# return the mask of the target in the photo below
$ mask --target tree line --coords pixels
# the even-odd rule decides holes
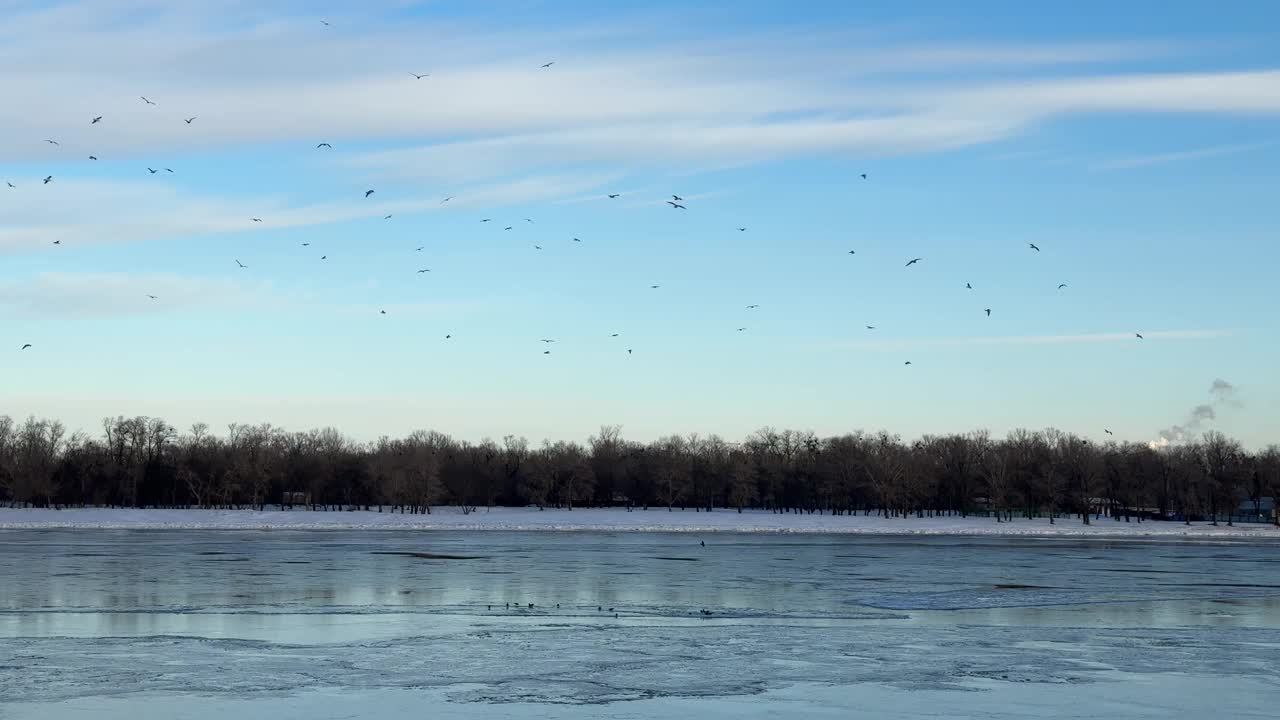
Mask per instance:
[[[536,447],[520,436],[470,443],[432,430],[360,444],[332,427],[293,433],[268,425],[231,424],[221,437],[200,422],[183,433],[158,417],[107,418],[99,436],[68,432],[60,422],[31,417],[21,422],[0,416],[0,504],[37,507],[232,508],[301,505],[313,510],[356,508],[429,514],[434,506],[453,505],[467,512],[496,505],[568,508],[587,506],[713,510],[763,509],[781,513],[872,514],[894,517],[983,514],[1003,523],[1016,517],[1078,518],[1086,524],[1103,515],[1138,521],[1146,518],[1227,521],[1243,502],[1261,511],[1263,498],[1280,496],[1280,445],[1249,453],[1239,442],[1217,432],[1161,449],[1138,443],[1097,443],[1060,430],[1014,430],[1001,439],[982,431],[905,440],[886,432],[859,432],[824,438],[809,432],[763,428],[738,443],[713,435],[672,435],[647,443],[625,440],[619,426],[604,426],[584,443],[548,440]]]

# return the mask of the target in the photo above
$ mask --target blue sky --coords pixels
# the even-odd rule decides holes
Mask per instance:
[[[1121,438],[1149,442],[1203,401],[1216,377],[1237,385],[1240,406],[1222,410],[1215,426],[1257,447],[1280,439],[1275,231],[1280,150],[1280,10],[1272,3],[1073,3],[1069,12],[1019,2],[803,3],[373,2],[369,4],[217,1],[189,5],[136,0],[55,3],[0,2],[0,182],[0,250],[0,317],[10,349],[0,349],[0,414],[53,416],[95,433],[103,415],[160,415],[179,425],[269,421],[293,429],[333,424],[364,440],[428,426],[464,437],[584,438],[605,422],[637,439],[694,431],[740,437],[766,424],[828,433],[885,428],[910,438],[926,433],[1053,426],[1101,439],[1104,426]],[[674,193],[686,198],[684,211],[663,204]]]

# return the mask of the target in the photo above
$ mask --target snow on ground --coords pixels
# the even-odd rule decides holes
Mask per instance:
[[[408,530],[523,530],[576,531],[808,533],[839,534],[1129,537],[1206,538],[1263,538],[1280,540],[1280,527],[1264,524],[1212,525],[1200,522],[1189,526],[1179,522],[1125,522],[1104,518],[1085,525],[1077,518],[1058,519],[1053,525],[1046,519],[1022,519],[1001,523],[982,517],[899,518],[782,514],[760,511],[737,512],[729,510],[704,512],[658,509],[628,511],[623,509],[538,510],[534,508],[497,508],[465,514],[458,508],[436,508],[429,516],[385,512],[282,510],[269,508],[265,511],[240,510],[82,509],[0,509],[0,529],[76,528],[95,529],[311,530],[365,529]]]

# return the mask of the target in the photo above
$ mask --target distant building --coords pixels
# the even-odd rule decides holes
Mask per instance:
[[[282,493],[281,504],[282,507],[291,507],[295,505],[310,506],[310,494],[306,492],[292,491],[286,491]]]

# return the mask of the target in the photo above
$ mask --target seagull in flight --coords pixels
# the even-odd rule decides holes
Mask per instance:
[[[619,333],[613,333],[609,336],[612,337],[618,337],[619,335]]]
[[[332,150],[332,145],[327,142],[324,142],[317,144],[316,149],[327,148]]]
[[[504,231],[509,231],[513,229],[513,226],[508,226],[504,228]]]
[[[149,173],[154,175],[158,173],[158,170],[154,169],[148,167],[147,169]]]
[[[52,242],[55,245],[61,245],[61,241],[60,240],[56,240]]]
[[[554,62],[556,61],[551,61],[540,66],[541,69],[549,68],[556,63]]]
[[[91,125],[98,124],[103,118],[102,116],[98,116],[91,119]]]
[[[922,258],[917,257],[909,261],[906,265],[906,267],[910,267],[924,259]]]
[[[672,198],[674,201],[681,202],[685,199],[677,195],[672,195]]]
[[[148,294],[146,297],[152,300],[154,300],[158,299],[157,296],[152,295]]]
[[[1108,435],[1114,435],[1114,433],[1109,429],[1104,428],[1104,432]]]
[[[165,171],[171,174],[175,172],[171,169],[169,168],[164,168]]]
[[[421,252],[424,248],[426,246],[420,246],[415,249],[415,252]]]
[[[50,139],[46,139],[45,142],[52,145],[56,146],[60,146],[60,143],[54,140]]]
[[[486,223],[491,222],[491,218],[486,218],[479,221],[482,223]]]
[[[912,364],[912,362],[911,361],[907,361],[903,364],[908,366]]]
[[[966,289],[972,289],[972,287],[970,283],[966,282]]]
[[[144,96],[140,97],[146,104],[154,106],[157,104]]]
[[[552,343],[557,342],[553,339],[540,339],[540,342],[545,343]]]
[[[1033,243],[1029,243],[1029,248],[1038,252],[1040,252],[1040,248],[1036,245]]]
[[[31,343],[27,343],[23,345],[21,349],[24,350],[33,347]]]
[[[607,197],[611,199],[615,199],[621,196],[619,195],[621,194],[614,193],[616,194],[608,194]]]
[[[369,190],[368,189],[364,195],[365,199],[369,197],[376,192],[372,189]]]
[[[747,228],[745,227],[741,227],[737,228],[739,232],[745,232]]]
[[[410,74],[419,80],[430,76],[430,73],[420,74],[410,72]]]
[[[551,354],[551,352],[550,350],[547,350],[543,351],[544,356],[545,355],[547,355]]]
[[[650,286],[651,289],[657,289],[661,286],[655,284]]]
[[[866,180],[868,179],[868,175],[865,173],[861,173],[860,175],[861,179]]]
[[[757,304],[754,304],[746,306],[746,309],[755,309],[759,307],[761,307]]]
[[[322,255],[320,259],[322,260],[326,260],[327,259],[327,255]]]
[[[1143,335],[1139,333],[1135,333],[1135,336],[1139,339],[1144,339]]]
[[[688,209],[683,205],[679,204],[673,201],[667,201],[667,203],[671,205],[674,209]]]
[[[255,218],[251,218],[251,222],[260,223],[264,221],[260,218],[258,218],[254,217]]]
[[[453,199],[454,196],[448,196],[444,199],[440,202],[440,206],[448,202]]]
[[[986,307],[985,312],[988,318],[991,314],[991,309]]]
[[[426,268],[417,270],[417,273],[420,274],[430,272],[432,271],[429,269],[424,269]]]
[[[631,350],[633,349],[629,348],[627,350],[628,355],[631,355],[633,351]]]
[[[248,266],[247,266],[243,264],[237,259],[235,261],[239,268],[243,269],[247,269]]]
[[[852,255],[856,255],[856,251],[854,250],[850,250],[849,249],[848,254]]]
[[[42,183],[47,185],[48,184],[52,181],[53,177],[53,176],[49,175],[51,176],[47,176],[43,179]]]
[[[189,125],[193,123],[196,118],[197,120],[197,116],[192,116],[194,117],[186,118],[185,117],[184,122]]]
[[[91,155],[87,157],[89,158],[88,159],[92,161],[96,161],[99,159],[95,156]]]
[[[738,329],[737,327],[737,332],[742,332],[746,330],[748,328],[744,327],[739,327]]]
[[[389,215],[384,216],[384,220],[388,220],[392,218],[394,216],[391,214],[387,214]]]
[[[10,188],[15,188],[17,187],[10,182],[6,181],[7,186]]]
[[[866,328],[866,329],[871,330],[875,330],[876,328],[876,326],[867,325]]]
[[[571,239],[573,240],[571,241],[580,243],[582,241],[578,238],[575,237]]]
[[[537,245],[534,246],[535,250],[542,250],[542,247]]]
[[[380,310],[380,314],[382,315],[386,315],[387,314],[385,310]]]
[[[1060,290],[1065,288],[1069,286],[1065,283],[1064,283],[1057,285],[1057,289]]]
[[[301,243],[301,246],[304,247],[309,247],[310,245],[310,243],[309,242],[308,242]]]

